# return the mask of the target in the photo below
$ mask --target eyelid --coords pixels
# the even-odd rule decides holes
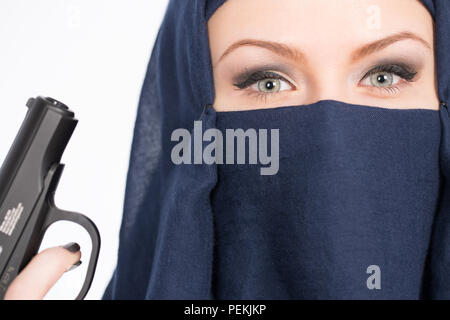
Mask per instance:
[[[259,70],[251,73],[249,72],[240,75],[236,80],[233,85],[240,89],[244,89],[260,81],[267,79],[274,79],[281,80],[287,82],[293,89],[297,87],[289,80],[285,77],[274,71],[270,70]]]
[[[253,74],[257,72],[264,71],[268,71],[278,73],[288,78],[293,80],[292,83],[297,81],[293,70],[297,69],[294,65],[281,62],[275,62],[273,63],[257,63],[254,65],[247,65],[243,66],[239,72],[236,72],[232,79],[233,83],[238,83],[243,81]]]
[[[379,64],[374,66],[361,78],[360,82],[372,75],[378,73],[382,72],[386,72],[395,74],[405,80],[411,82],[416,77],[418,73],[414,67],[407,65],[403,63],[386,63],[384,64]]]

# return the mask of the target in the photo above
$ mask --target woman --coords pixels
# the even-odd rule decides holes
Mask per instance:
[[[449,263],[450,195],[447,187],[450,125],[446,105],[440,103],[448,100],[448,35],[450,7],[447,0],[370,0],[283,0],[209,1],[171,1],[157,40],[143,88],[135,130],[121,233],[117,268],[104,295],[104,299],[389,299],[450,298],[450,280],[445,271]],[[196,134],[194,121],[201,119],[202,130],[217,129],[216,133],[232,129],[279,130],[279,141],[272,139],[271,152],[279,151],[279,170],[265,177],[253,163],[231,164],[217,161],[217,148],[214,155],[216,162],[178,165],[173,162],[173,132],[180,127]],[[24,298],[25,288],[34,288],[34,298],[41,298],[69,264],[77,262],[80,254],[67,256],[53,248],[61,269],[54,267],[44,253],[39,254],[12,284],[6,298]],[[42,269],[50,270],[40,285],[29,280],[27,275]]]

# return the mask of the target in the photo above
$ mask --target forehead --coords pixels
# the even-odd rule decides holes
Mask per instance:
[[[318,46],[337,47],[350,50],[372,41],[400,32],[408,31],[416,34],[432,44],[433,40],[433,20],[427,9],[417,0],[270,0],[227,0],[213,15],[208,22],[213,58],[225,50],[230,44],[245,38],[252,38],[264,40],[271,40],[301,46],[304,50],[317,48]]]

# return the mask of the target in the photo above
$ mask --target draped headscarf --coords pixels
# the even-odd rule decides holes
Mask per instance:
[[[450,119],[446,105],[441,103],[440,110],[394,110],[352,105],[336,101],[321,101],[309,106],[279,108],[219,114],[210,107],[214,101],[214,88],[206,22],[225,0],[171,0],[156,40],[142,89],[136,121],[127,181],[117,266],[102,299],[201,299],[380,298],[450,298],[450,194]],[[201,120],[204,128],[280,128],[280,172],[274,176],[261,177],[251,165],[175,165],[171,159],[171,133],[178,128],[193,130],[195,120]],[[450,2],[446,0],[422,0],[434,19],[439,100],[447,103],[449,94],[450,50]],[[381,290],[368,290],[366,267],[379,265],[382,282]],[[300,134],[307,135],[292,149],[291,140]]]

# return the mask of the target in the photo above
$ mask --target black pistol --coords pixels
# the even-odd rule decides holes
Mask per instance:
[[[78,122],[73,112],[64,104],[52,98],[40,96],[36,98],[30,98],[26,104],[29,109],[11,148],[10,149],[0,170],[0,299],[4,298],[5,292],[12,281],[38,251],[47,228],[54,222],[64,220],[79,224],[89,233],[92,243],[92,248],[85,281],[76,299],[83,299],[86,295],[92,282],[100,249],[100,236],[97,228],[93,222],[83,215],[58,209],[54,202],[54,194],[64,167],[60,160]]]

